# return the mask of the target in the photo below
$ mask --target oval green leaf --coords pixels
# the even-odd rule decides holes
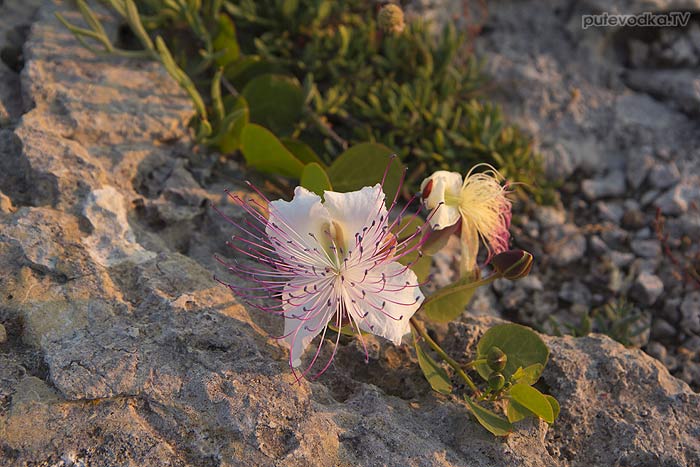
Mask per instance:
[[[392,233],[396,236],[398,240],[403,240],[409,237],[414,234],[424,226],[425,222],[420,216],[407,216],[402,219],[400,223],[395,226],[392,230]]]
[[[212,43],[217,56],[216,63],[220,66],[224,67],[238,60],[240,53],[240,48],[236,36],[236,32],[234,23],[228,16],[221,14],[218,19],[218,32]]]
[[[543,365],[539,363],[536,363],[525,368],[519,367],[514,373],[512,377],[513,382],[518,383],[525,383],[531,385],[535,384],[539,378],[543,370]]]
[[[530,416],[534,416],[534,414],[526,408],[513,400],[509,400],[506,410],[507,417],[510,423],[515,423],[524,419]]]
[[[358,337],[357,330],[351,324],[343,326],[340,328],[328,323],[327,327],[334,332],[350,337]],[[359,330],[361,335],[367,335],[370,334],[364,331]]]
[[[529,328],[518,324],[509,323],[494,326],[485,332],[477,345],[477,359],[486,358],[489,350],[495,346],[500,348],[507,356],[507,364],[502,372],[508,381],[519,367],[525,368],[538,363],[545,367],[549,356],[549,350],[538,334]],[[482,378],[486,381],[491,371],[487,364],[477,364],[476,369]],[[539,378],[539,373],[535,376]]]
[[[292,153],[288,151],[275,135],[265,128],[255,124],[248,124],[243,129],[241,137],[241,141],[242,151],[249,166],[263,172],[278,174],[295,178],[300,178],[304,166],[299,160],[294,157]]]
[[[332,191],[332,186],[324,169],[319,164],[314,162],[304,166],[300,179],[300,185],[305,188],[323,197],[323,191]]]
[[[258,56],[243,56],[226,68],[224,75],[232,84],[237,89],[242,89],[249,81],[258,76],[271,73],[282,73],[283,71],[279,66],[264,60]]]
[[[425,255],[421,256],[415,251],[399,258],[398,262],[405,266],[409,266],[410,268],[416,275],[418,282],[424,282],[428,277],[431,271],[432,260],[431,257]]]
[[[247,103],[243,97],[239,96],[231,105],[231,110],[221,123],[221,133],[218,142],[219,150],[225,154],[231,153],[236,150],[240,149],[242,132],[245,127],[249,122],[249,115]]]
[[[414,335],[414,344],[419,365],[426,379],[434,391],[447,395],[452,392],[452,385],[449,377],[444,369],[440,366],[427,354],[423,351],[420,345]]]
[[[533,387],[525,383],[517,383],[510,388],[509,392],[511,399],[526,408],[530,411],[550,424],[554,421],[553,407],[545,396]]]
[[[315,163],[326,169],[326,167],[319,157],[309,145],[302,141],[296,139],[283,137],[279,139],[285,147],[298,159],[304,164]]]
[[[506,436],[512,432],[512,424],[507,420],[501,417],[495,413],[478,405],[466,396],[465,398],[472,412],[481,425],[490,432],[496,436]]]
[[[359,190],[366,186],[372,186],[381,182],[386,169],[389,168],[383,188],[386,198],[387,206],[392,202],[397,191],[404,169],[403,165],[396,156],[392,161],[393,152],[386,146],[376,143],[360,143],[348,149],[339,156],[329,168],[328,175],[335,189],[340,192],[347,192]]]
[[[280,135],[288,135],[293,131],[296,122],[300,119],[304,103],[304,94],[299,82],[293,77],[275,74],[263,74],[249,81],[243,89],[241,93],[246,99],[249,105],[251,121],[258,123],[268,128],[274,133]]]
[[[554,421],[558,418],[560,411],[560,406],[557,400],[557,399],[550,395],[545,395],[552,408]]]
[[[423,303],[421,307],[427,318],[433,321],[440,322],[448,322],[453,320],[461,315],[478,287],[478,284],[470,278],[465,278],[439,290],[427,298]],[[473,287],[469,286],[473,284]]]

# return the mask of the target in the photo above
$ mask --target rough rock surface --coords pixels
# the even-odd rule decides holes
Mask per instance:
[[[477,55],[485,59],[491,79],[489,97],[501,102],[505,114],[530,132],[551,176],[560,180],[559,203],[545,209],[525,203],[516,209],[512,231],[515,245],[533,252],[537,259],[531,273],[545,286],[540,290],[527,291],[524,284],[514,284],[512,289],[495,291],[495,306],[489,314],[517,320],[548,332],[585,332],[585,318],[604,317],[603,324],[592,318],[593,329],[623,339],[625,324],[633,321],[638,343],[657,356],[661,345],[664,362],[673,374],[686,380],[696,392],[700,387],[700,334],[680,306],[700,290],[700,120],[697,96],[700,59],[700,3],[696,0],[555,0],[544,7],[537,0],[486,2],[487,15],[478,7],[482,3],[457,0],[415,0],[410,3],[421,13],[443,22],[467,5],[463,21],[466,26],[482,26],[473,44]],[[632,14],[692,11],[688,25],[681,27],[582,27],[582,14]],[[565,298],[574,295],[591,297],[584,304]],[[446,251],[437,261],[451,255]]]
[[[8,336],[0,345],[0,464],[11,466],[236,466],[240,465],[281,466],[586,466],[591,465],[700,466],[700,397],[654,359],[637,350],[628,350],[606,337],[547,338],[553,356],[540,384],[562,402],[562,414],[554,427],[527,421],[506,440],[496,440],[471,419],[463,402],[433,393],[420,375],[409,347],[369,339],[370,364],[366,365],[356,342],[343,342],[333,366],[319,381],[294,384],[286,364],[286,351],[267,335],[280,332],[281,322],[240,306],[227,290],[212,280],[212,270],[221,273],[211,255],[221,249],[231,229],[209,206],[213,202],[235,219],[242,215],[222,198],[222,188],[243,189],[237,164],[193,152],[184,125],[191,113],[189,101],[156,63],[95,56],[80,46],[52,15],[58,9],[69,11],[68,6],[41,5],[23,46],[24,66],[9,105],[0,92],[11,123],[0,129],[0,321]],[[465,318],[444,333],[443,342],[456,356],[472,348],[478,335],[495,322],[492,318]],[[31,2],[25,2],[25,24],[34,15]],[[0,4],[0,19],[11,8],[7,0]],[[530,280],[531,290],[542,290],[542,285]]]

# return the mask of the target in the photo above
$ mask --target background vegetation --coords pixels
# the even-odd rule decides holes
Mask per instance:
[[[391,153],[399,154],[400,160],[392,165],[390,187],[398,180],[402,163],[409,167],[408,188],[413,189],[434,170],[443,169],[465,173],[474,163],[487,162],[497,167],[510,181],[519,182],[539,201],[547,201],[552,193],[544,179],[540,157],[533,152],[530,138],[505,121],[499,108],[485,100],[479,92],[487,80],[469,48],[469,37],[448,23],[440,32],[417,19],[404,24],[400,10],[392,5],[391,16],[381,11],[374,0],[362,0],[105,0],[129,27],[113,42],[84,0],[76,0],[88,28],[65,23],[84,44],[97,52],[150,57],[160,61],[191,97],[198,116],[191,122],[199,141],[227,155],[241,152],[250,166],[264,172],[300,179],[312,189],[351,189],[378,181]],[[341,179],[339,168],[366,166],[353,180]],[[348,148],[363,143],[363,150],[347,155]]]

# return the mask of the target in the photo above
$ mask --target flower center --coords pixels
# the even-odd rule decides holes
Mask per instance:
[[[333,266],[331,272],[337,276],[341,275],[348,252],[345,241],[345,234],[343,229],[338,221],[333,220],[324,224],[323,229],[325,236],[325,242],[323,242],[322,246]]]

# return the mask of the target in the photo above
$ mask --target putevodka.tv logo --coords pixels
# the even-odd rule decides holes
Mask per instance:
[[[606,13],[594,15],[582,15],[582,27],[584,30],[590,27],[682,27],[688,24],[691,14],[690,12],[680,12],[658,13],[645,12],[633,15],[612,14]]]

